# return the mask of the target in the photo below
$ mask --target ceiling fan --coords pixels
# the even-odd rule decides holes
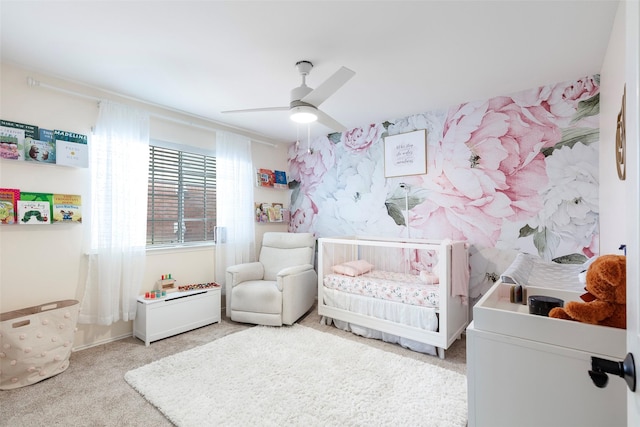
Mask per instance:
[[[346,127],[322,111],[317,108],[355,75],[355,72],[343,66],[314,90],[306,85],[306,77],[310,72],[314,65],[309,61],[303,60],[296,63],[295,66],[302,77],[302,81],[301,85],[291,90],[291,101],[289,106],[248,109],[223,111],[222,113],[256,112],[269,111],[289,111],[291,120],[300,123],[309,123],[317,120],[320,123],[336,131],[346,131]]]

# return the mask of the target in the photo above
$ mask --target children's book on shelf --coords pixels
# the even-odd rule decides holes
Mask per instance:
[[[25,192],[24,191],[20,193],[20,199],[18,202],[18,224],[51,224],[52,218],[53,194],[49,193]]]
[[[50,207],[50,203],[43,201],[32,201],[18,200],[18,223],[22,225],[41,224],[51,224]]]
[[[283,220],[283,211],[284,209],[283,204],[279,203],[273,203],[271,207],[267,210],[269,222],[282,222]]]
[[[88,140],[86,135],[60,130],[53,130],[53,137],[55,141],[56,153],[56,164],[69,166],[82,167],[88,167]]]
[[[257,173],[258,179],[258,185],[264,187],[274,187],[275,181],[275,175],[273,170],[265,169],[258,169]]]
[[[4,126],[0,126],[0,158],[15,160],[24,160],[24,148],[25,134],[24,130]]]
[[[55,141],[52,140],[48,141],[40,139],[34,139],[26,138],[24,146],[25,154],[25,160],[35,162],[55,164],[56,162],[56,148]]]
[[[54,132],[53,130],[40,128],[39,131],[39,136],[37,139],[44,141],[51,142],[55,143]]]
[[[15,224],[17,217],[17,202],[20,197],[20,189],[0,188],[0,224]]]
[[[34,125],[4,120],[0,120],[0,126],[23,130],[26,138],[39,139],[39,127]]]
[[[53,215],[52,217],[53,223],[82,223],[81,195],[59,194],[53,194]]]
[[[284,189],[288,188],[287,181],[286,172],[282,171],[275,170],[274,173],[275,177],[275,181],[274,188]]]
[[[5,120],[0,120],[0,157],[2,158],[16,160],[25,160],[25,141],[29,140],[38,139],[39,135],[38,126]]]
[[[255,203],[255,214],[256,222],[263,223],[265,223],[269,221],[268,216],[268,210],[271,206],[271,204],[269,203]]]

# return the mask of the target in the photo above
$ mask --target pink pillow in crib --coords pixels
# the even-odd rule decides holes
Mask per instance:
[[[332,267],[334,273],[346,275],[355,277],[367,273],[373,269],[373,265],[364,260],[359,260],[355,261],[351,261],[336,265]]]

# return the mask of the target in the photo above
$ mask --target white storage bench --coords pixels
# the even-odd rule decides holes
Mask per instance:
[[[134,336],[144,341],[146,346],[152,342],[217,322],[221,321],[221,286],[210,288],[169,293],[166,297],[155,299],[147,299],[143,296],[139,297],[133,332]]]

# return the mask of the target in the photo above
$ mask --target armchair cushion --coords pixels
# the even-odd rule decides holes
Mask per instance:
[[[308,264],[313,255],[313,249],[308,247],[296,248],[287,248],[263,247],[260,254],[260,261],[264,267],[264,280],[275,280],[279,272],[284,268],[301,264]]]
[[[257,313],[280,314],[282,310],[282,293],[278,288],[275,281],[259,281],[250,281],[244,282],[233,290],[233,297],[231,301],[231,311],[237,311]]]

